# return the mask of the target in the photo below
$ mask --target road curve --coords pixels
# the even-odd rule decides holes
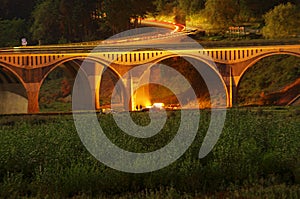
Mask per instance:
[[[177,23],[175,23],[164,21],[160,21],[148,19],[144,19],[141,21],[142,25],[158,27],[164,27],[162,28],[172,29],[171,33],[182,32],[187,29],[186,28],[185,25]]]

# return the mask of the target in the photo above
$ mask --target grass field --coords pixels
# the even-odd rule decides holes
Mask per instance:
[[[290,108],[274,107],[272,108],[254,108],[232,109],[228,110],[224,129],[218,142],[211,153],[203,159],[198,159],[199,150],[210,120],[210,110],[201,111],[200,127],[193,143],[183,156],[174,163],[158,171],[141,174],[132,174],[120,172],[110,168],[95,159],[85,148],[81,142],[74,125],[72,115],[50,116],[35,115],[31,116],[0,116],[0,198],[15,198],[24,197],[47,198],[88,198],[92,197],[101,198],[220,198],[228,197],[245,198],[296,198],[300,196],[300,108]],[[98,116],[101,125],[108,138],[117,145],[127,150],[138,152],[152,151],[162,147],[171,140],[177,132],[180,112],[168,112],[168,119],[162,131],[154,137],[146,139],[133,138],[121,132],[116,126],[110,114]],[[147,113],[133,113],[132,117],[136,123],[146,124],[149,119]]]

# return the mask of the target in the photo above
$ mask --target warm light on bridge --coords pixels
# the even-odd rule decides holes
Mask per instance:
[[[91,48],[96,46],[64,46],[24,47],[0,51],[0,62],[1,66],[15,75],[19,82],[22,82],[28,97],[28,113],[39,112],[39,101],[38,103],[40,88],[44,79],[47,77],[48,73],[60,65],[67,63],[71,63],[75,65],[79,64],[82,60],[87,58],[94,63],[101,63],[114,71],[120,76],[128,71],[132,65],[132,67],[145,64],[153,63],[157,63],[161,61],[172,57],[176,57],[178,51],[183,56],[191,57],[198,61],[203,62],[208,58],[216,64],[218,68],[211,66],[206,66],[213,69],[222,81],[227,92],[228,107],[231,107],[236,99],[237,90],[241,79],[245,72],[257,62],[266,57],[281,54],[287,54],[300,57],[300,45],[255,46],[222,48],[198,49],[193,49],[189,48],[189,44],[179,45],[174,51],[150,50],[148,49],[157,49],[157,46],[147,46],[146,50],[132,51],[126,46],[121,50],[115,51],[113,46],[102,46],[106,50],[102,52],[91,52]],[[151,106],[151,102],[146,91],[141,91],[145,94],[138,93],[132,97],[132,110],[136,110],[136,106],[141,107]],[[176,47],[176,44],[169,44],[171,48]],[[134,77],[137,79],[141,77]]]

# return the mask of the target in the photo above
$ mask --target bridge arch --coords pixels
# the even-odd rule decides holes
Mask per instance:
[[[105,78],[105,70],[108,71],[110,71],[116,77],[111,77],[109,78],[113,81],[115,80],[117,82],[112,82],[114,83],[113,89],[117,89],[116,86],[121,86],[121,88],[119,88],[119,90],[124,91],[119,94],[122,95],[123,99],[123,102],[121,103],[125,103],[125,98],[128,98],[128,94],[126,91],[126,85],[125,85],[123,77],[118,70],[116,70],[112,65],[111,67],[112,62],[108,61],[105,60],[98,57],[92,56],[88,56],[90,57],[85,57],[84,60],[92,61],[93,62],[97,64],[100,64],[103,68],[104,69],[103,71],[98,71],[96,72],[101,72],[103,73],[98,75],[100,75],[100,78],[98,78],[96,83],[96,87],[99,86],[101,87],[102,78]],[[102,95],[102,89],[98,87],[99,91],[96,91],[96,100],[98,97],[98,99],[95,106],[97,110],[98,109],[104,108],[104,109],[109,108],[111,107],[100,107],[100,106],[104,105],[100,103],[100,99],[102,101],[101,97],[105,96],[100,96],[100,92]],[[116,84],[118,81],[118,79],[122,80],[119,82],[122,84]],[[110,106],[112,102],[113,101],[110,101],[110,105],[107,106]],[[121,105],[124,106],[122,105],[126,106],[126,104]]]
[[[16,72],[12,70],[4,64],[0,62],[0,114],[21,113],[26,113],[27,111],[28,105],[28,101],[27,92],[25,84],[23,80]]]
[[[72,57],[69,57],[65,59],[61,60],[53,65],[50,70],[45,73],[40,83],[40,86],[42,86],[48,76],[54,71],[58,68],[63,65],[67,66],[67,67],[72,74],[71,74],[74,79],[76,78],[79,70],[81,70],[81,74],[85,76],[85,77],[89,79],[89,77],[94,76],[95,80],[97,81],[94,86],[95,90],[96,99],[95,104],[96,109],[100,109],[100,98],[101,86],[102,82],[101,81],[104,74],[104,70],[108,71],[114,75],[113,79],[118,78],[122,79],[122,77],[118,71],[114,68],[110,66],[108,62],[100,58],[91,56],[87,57],[81,56],[76,56]],[[96,71],[83,71],[81,65],[86,61],[92,64],[95,64],[95,68],[99,67],[103,67],[103,71],[99,69],[98,68],[96,73]],[[100,74],[100,78],[96,78],[96,76],[99,76]],[[70,66],[68,68],[68,65],[72,65]],[[67,64],[70,63],[72,64]]]
[[[239,78],[237,82],[236,83],[237,88],[239,88],[240,82],[243,77],[248,70],[248,69],[252,67],[257,63],[263,59],[269,57],[277,55],[289,55],[293,56],[298,57],[300,58],[300,54],[298,53],[290,52],[286,51],[282,51],[278,52],[279,51],[275,52],[269,52],[259,56],[255,58],[245,67],[241,73]]]
[[[236,87],[236,97],[237,101],[235,102],[240,103],[240,101],[238,102],[238,99],[241,94],[242,97],[241,91],[242,93],[241,88],[244,76],[245,76],[250,69],[258,63],[265,58],[269,58],[274,56],[283,55],[288,55],[290,56],[284,58],[288,58],[295,57],[299,59],[300,59],[300,53],[295,52],[283,51],[278,51],[274,52],[269,52],[256,57],[245,67],[240,76],[238,79],[238,83]],[[278,101],[279,100],[271,101],[277,97],[274,98],[275,95],[271,94],[273,93],[269,91],[267,93],[271,95],[264,96],[265,93],[261,93],[261,99],[264,101],[268,101],[268,103],[273,103],[278,102],[282,103],[284,100],[288,100],[290,98],[287,98],[282,101],[282,99]],[[261,64],[259,68],[263,68]],[[259,103],[263,103],[265,102],[259,101]],[[268,88],[266,85],[264,88]],[[280,86],[284,86],[286,85],[282,85]]]
[[[52,66],[49,71],[46,72],[43,76],[40,82],[41,86],[42,85],[49,75],[51,73],[61,66],[62,65],[67,64],[65,63],[69,63],[73,61],[74,61],[73,63],[79,67],[77,68],[72,68],[72,66],[68,67],[67,67],[70,71],[73,70],[78,70],[80,66],[78,66],[78,65],[75,61],[79,59],[64,59],[66,60],[62,60],[56,63],[54,63],[56,64]],[[72,75],[71,73],[70,75]],[[75,73],[74,75],[76,75]]]
[[[92,61],[101,65],[105,68],[106,67],[107,67],[113,71],[117,76],[121,78],[122,77],[117,70],[116,70],[107,63],[107,61],[96,57],[90,57],[74,56],[75,57],[70,57],[66,59],[61,60],[53,65],[49,71],[45,74],[41,82],[42,83],[49,74],[54,70],[61,65],[71,61],[79,61],[84,62],[82,61],[87,60]],[[79,66],[79,64],[75,62],[77,64],[78,68],[79,70],[80,68],[81,62]]]
[[[3,64],[0,60],[0,67],[2,67],[9,71],[11,73],[16,77],[19,82],[20,80],[20,84],[21,82],[24,87],[25,87],[25,83],[21,77],[20,78],[19,74],[17,74],[14,70],[9,67],[4,63]]]
[[[210,69],[212,70],[215,75],[217,75],[219,81],[220,80],[221,81],[223,88],[226,93],[226,106],[229,107],[231,102],[230,101],[230,94],[227,87],[225,82],[213,61],[210,57],[206,55],[201,55],[203,56],[199,57],[199,54],[178,54],[174,53],[161,57],[150,64],[149,69],[150,69],[156,65],[157,64],[163,61],[168,59],[177,57],[181,57],[186,61],[193,65],[189,59],[191,59],[199,62],[205,65]],[[206,85],[207,84],[209,83],[205,81],[205,78],[201,72],[199,72],[199,74],[203,79]],[[209,87],[208,85],[205,86]]]

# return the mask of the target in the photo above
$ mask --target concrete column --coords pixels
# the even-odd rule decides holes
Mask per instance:
[[[41,85],[40,83],[27,83],[26,82],[25,87],[27,93],[28,101],[28,113],[38,113],[39,111],[39,103],[38,99]]]
[[[237,104],[237,86],[239,77],[235,77],[232,72],[232,67],[230,70],[230,81],[229,96],[230,96],[229,103],[229,107],[232,107]]]
[[[148,82],[147,77],[148,71],[149,70],[145,71],[145,77],[143,73],[142,77],[138,76],[132,76],[131,72],[130,74],[125,81],[126,84],[127,92],[129,95],[128,97],[130,98],[129,110],[133,111],[136,110],[136,106],[140,107],[140,105],[144,107],[150,104],[149,95],[149,86],[144,87],[144,85],[141,89],[141,84],[142,86],[145,80],[146,80],[146,83]]]
[[[122,82],[124,87],[121,89],[123,93],[120,94],[122,99],[121,100],[121,104],[119,104],[123,107],[123,111],[130,111],[134,110],[133,108],[133,104],[132,104],[134,100],[132,97],[133,96],[132,92],[133,82],[131,78],[131,75],[127,74],[129,75],[127,75],[121,79]]]
[[[100,110],[100,88],[101,78],[103,70],[104,67],[100,64],[99,63],[95,63],[90,67],[93,67],[93,72],[89,74],[88,73],[88,77],[92,92],[93,93],[95,94],[95,108],[96,110]]]
[[[136,96],[134,92],[135,84],[135,83],[132,76],[131,77],[131,73],[130,75],[129,79],[130,78],[128,82],[130,83],[129,89],[130,97],[130,103],[131,101],[130,107],[130,111],[134,111],[136,108],[135,109],[136,103]]]
[[[228,88],[229,96],[229,97],[227,105],[228,107],[232,107],[233,105],[233,85],[232,74],[232,70],[230,67],[229,85],[229,90]]]
[[[136,76],[135,77],[131,77],[132,79],[133,84],[132,86],[135,90],[133,94],[134,94],[134,102],[132,102],[133,108],[136,109],[136,105],[144,107],[149,106],[151,105],[150,96],[150,87],[149,87],[151,72],[153,72],[153,76],[159,79],[151,79],[158,82],[161,75],[161,71],[160,67],[155,68],[155,70],[151,70],[151,68],[147,67],[148,68],[144,68],[144,69],[140,74],[136,74]]]
[[[234,85],[232,89],[232,106],[237,105],[237,101],[238,103],[237,98],[237,87]]]
[[[229,66],[230,67],[228,77],[224,78],[227,89],[227,107],[233,107],[237,102],[237,80],[235,76],[233,74],[233,69]]]

